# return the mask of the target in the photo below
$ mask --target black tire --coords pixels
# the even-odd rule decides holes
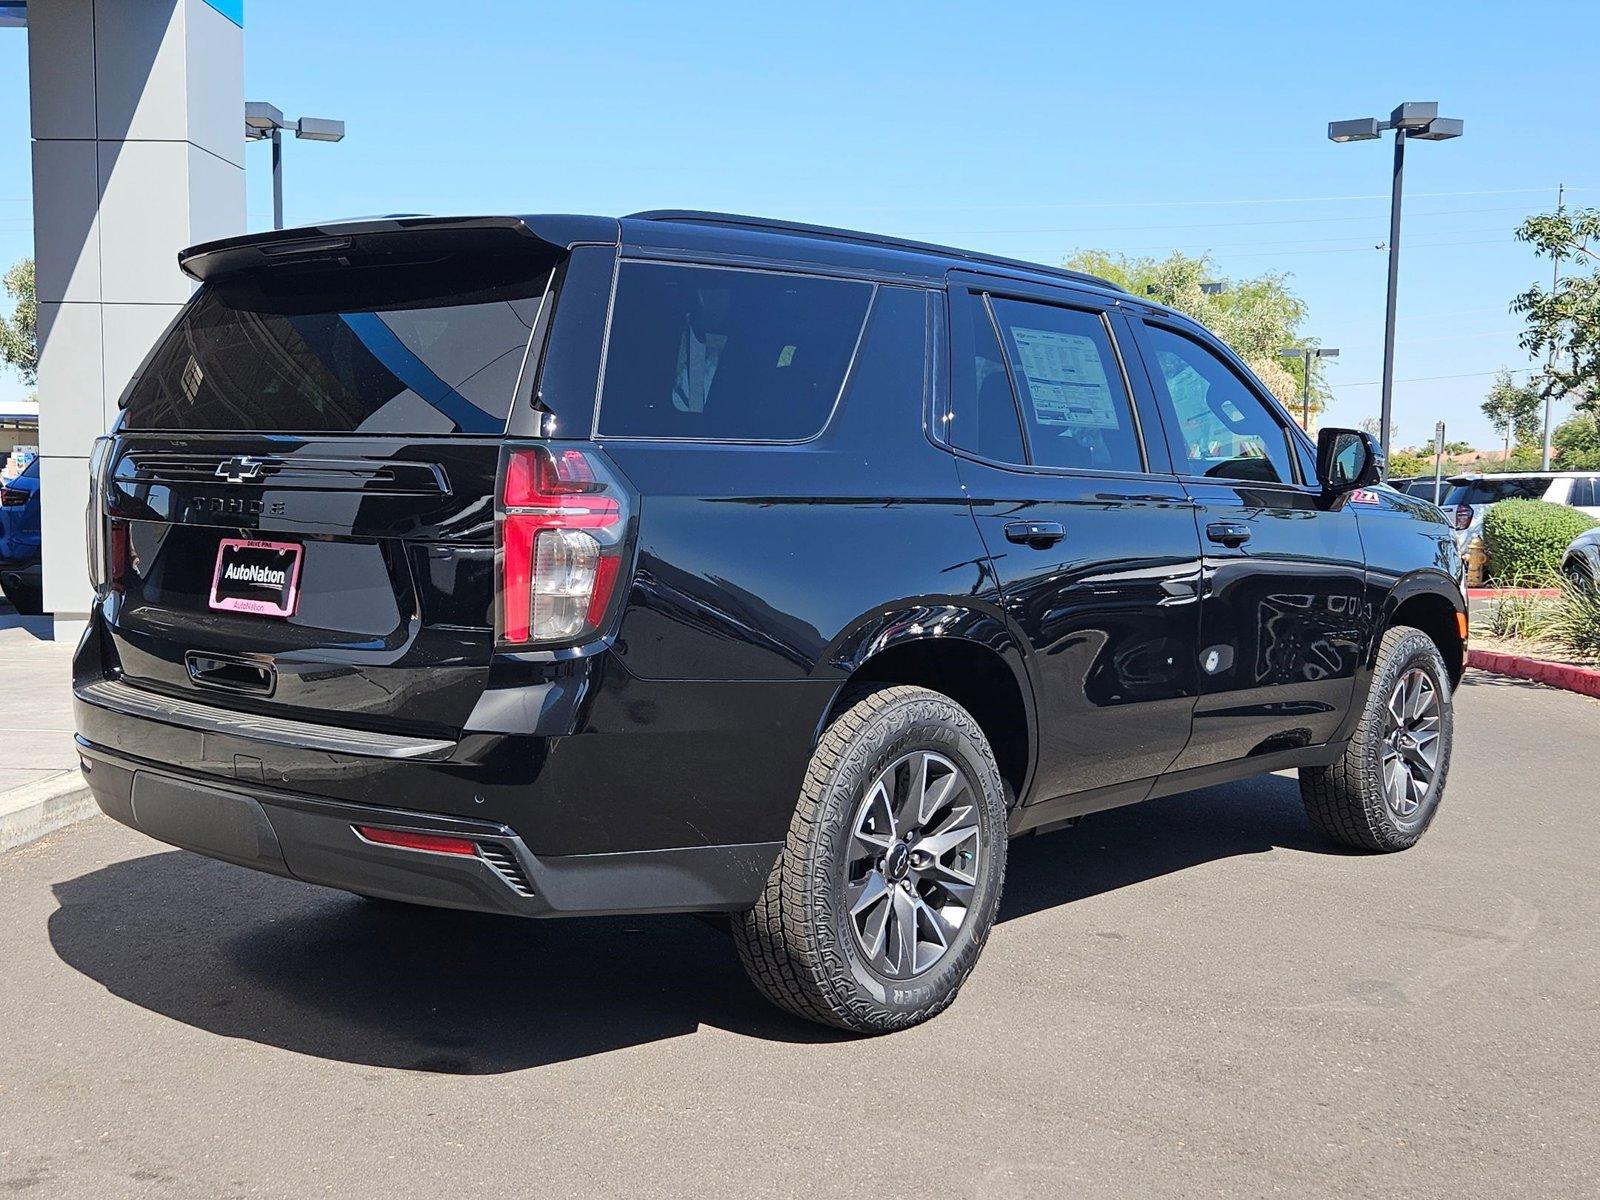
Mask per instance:
[[[857,1032],[878,1033],[908,1028],[948,1008],[981,953],[1000,901],[1006,856],[1006,808],[1001,778],[989,742],[972,716],[948,697],[916,686],[870,688],[845,696],[812,757],[784,848],[756,905],[731,920],[731,932],[747,975],[768,1000],[802,1018]],[[969,817],[977,837],[971,896],[962,920],[936,960],[917,972],[918,938],[913,933],[910,976],[893,977],[880,971],[859,940],[846,901],[852,860],[863,848],[854,831],[869,802],[867,793],[885,772],[920,752],[931,753],[959,771],[972,802]],[[892,913],[899,885],[910,895],[923,883],[902,878],[886,895]]]
[[[1330,766],[1300,769],[1301,796],[1312,824],[1333,841],[1354,848],[1382,852],[1402,851],[1417,843],[1428,828],[1442,800],[1451,756],[1453,712],[1449,674],[1437,646],[1428,635],[1413,627],[1395,625],[1383,634],[1362,718],[1343,758]],[[1425,792],[1415,800],[1416,810],[1405,813],[1385,795],[1383,764],[1390,702],[1398,683],[1412,671],[1421,671],[1432,684],[1438,705],[1436,763]]]

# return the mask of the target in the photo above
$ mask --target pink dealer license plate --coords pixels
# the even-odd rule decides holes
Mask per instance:
[[[220,543],[209,603],[212,609],[286,618],[294,613],[298,594],[302,548],[299,544],[239,539],[223,539]]]

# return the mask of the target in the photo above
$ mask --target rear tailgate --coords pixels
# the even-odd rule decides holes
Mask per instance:
[[[435,231],[338,240],[332,249],[210,276],[124,396],[122,426],[104,469],[105,625],[122,679],[140,687],[222,707],[372,730],[437,734],[458,733],[484,688],[494,648],[494,501],[503,430],[523,377],[538,312],[560,257],[557,249],[512,228]]]

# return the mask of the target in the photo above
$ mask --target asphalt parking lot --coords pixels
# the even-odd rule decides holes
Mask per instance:
[[[1164,1196],[1229,1195],[1577,1196],[1599,1189],[1600,839],[1593,816],[1596,701],[1475,675],[1459,695],[1456,752],[1448,796],[1431,836],[1413,853],[1374,858],[1333,851],[1307,828],[1292,779],[1273,776],[1106,814],[1069,831],[1014,844],[1003,916],[976,974],[951,1012],[912,1032],[869,1041],[828,1034],[770,1011],[747,986],[721,933],[689,917],[536,923],[392,909],[175,852],[99,818],[0,857],[0,1188],[25,1197],[580,1195]]]

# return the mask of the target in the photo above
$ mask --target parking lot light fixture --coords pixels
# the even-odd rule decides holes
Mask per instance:
[[[1385,131],[1394,132],[1394,153],[1391,194],[1390,232],[1388,243],[1388,277],[1380,424],[1380,442],[1384,452],[1388,453],[1391,421],[1401,211],[1403,184],[1404,147],[1407,140],[1443,141],[1462,136],[1463,122],[1458,119],[1439,117],[1436,102],[1406,102],[1393,109],[1387,122],[1374,117],[1329,122],[1328,138],[1336,143],[1375,140]]]
[[[247,141],[271,140],[272,153],[274,230],[283,228],[282,171],[282,132],[290,128],[297,139],[327,142],[340,142],[346,134],[343,120],[305,117],[290,121],[276,106],[263,102],[247,102],[245,106],[245,134]]]

